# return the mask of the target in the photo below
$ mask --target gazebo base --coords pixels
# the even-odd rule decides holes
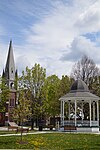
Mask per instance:
[[[77,132],[96,132],[94,133],[99,132],[99,127],[76,127],[76,129],[66,129],[68,128],[64,129],[64,127],[62,127],[58,130],[60,131],[64,131],[67,132],[65,131],[70,132],[74,132],[72,131]]]
[[[99,127],[77,127],[77,132],[99,132]]]

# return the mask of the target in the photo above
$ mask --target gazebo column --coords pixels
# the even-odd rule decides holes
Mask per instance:
[[[62,105],[63,101],[61,99],[61,126],[62,124],[63,120],[62,122],[63,118],[63,112],[62,114],[63,110],[62,112],[63,103]]]
[[[82,124],[83,122],[83,114],[84,116],[83,111],[83,104],[84,100],[82,100]]]
[[[62,109],[63,107],[62,112],[63,110],[62,114],[63,113],[62,121],[63,127],[64,125],[64,104],[65,102],[63,100],[63,105]]]
[[[99,101],[97,101],[97,115],[98,127],[99,125]]]
[[[90,128],[91,126],[91,101],[89,101],[89,105],[90,117]]]
[[[61,114],[61,126],[62,124],[62,100],[61,102],[60,108]]]
[[[69,121],[70,119],[70,99],[69,101]]]
[[[61,125],[65,126],[64,125],[64,103],[66,102],[62,101],[61,102]]]
[[[76,115],[77,107],[77,103],[75,99],[75,127],[76,125]]]
[[[95,102],[93,100],[93,121],[95,121]]]

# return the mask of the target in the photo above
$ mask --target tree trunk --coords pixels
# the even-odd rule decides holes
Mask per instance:
[[[35,129],[34,128],[34,120],[32,116],[31,121],[31,130]]]
[[[31,130],[35,129],[34,128],[34,123],[33,110],[33,105],[32,108],[32,112],[31,125]]]
[[[21,121],[21,141],[20,141],[22,144],[22,134],[23,130],[22,132],[23,127],[23,123]]]
[[[53,122],[54,128],[56,124],[55,123],[55,114],[53,117]]]

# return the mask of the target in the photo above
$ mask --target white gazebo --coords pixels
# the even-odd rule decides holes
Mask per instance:
[[[61,125],[62,127],[67,126],[75,126],[77,129],[77,131],[90,131],[94,132],[95,131],[99,131],[99,103],[100,97],[97,96],[91,93],[90,92],[87,85],[81,80],[76,80],[73,84],[69,93],[68,93],[59,99],[61,102]],[[66,116],[65,107],[65,103],[68,103],[67,116],[68,119],[66,119],[65,114]],[[72,107],[73,105],[73,109],[72,111]]]

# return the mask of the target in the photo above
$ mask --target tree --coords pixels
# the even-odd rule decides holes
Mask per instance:
[[[23,127],[23,123],[29,119],[27,118],[31,116],[31,107],[30,102],[31,101],[27,100],[25,91],[24,90],[20,90],[19,93],[18,101],[18,105],[16,105],[16,107],[12,109],[12,116],[15,121],[20,122],[21,126],[21,130]],[[22,141],[22,129],[21,131],[21,143]]]
[[[61,80],[60,81],[59,91],[60,97],[64,95],[69,92],[73,81],[73,79],[72,79],[66,75],[65,76],[63,75]]]
[[[59,115],[60,111],[60,105],[59,96],[59,92],[60,80],[56,75],[52,75],[48,77],[47,76],[47,80],[46,78],[42,91],[43,90],[42,95],[44,100],[43,101],[43,106],[44,112],[47,118],[49,117],[53,117],[54,119],[54,127],[55,125],[55,116],[58,115]]]
[[[69,77],[66,75],[65,76],[63,75],[60,81],[59,90],[58,94],[59,92],[59,98],[63,96],[69,92],[72,84],[73,83],[73,79]],[[65,111],[65,116],[68,117],[67,113],[68,115],[67,110],[68,112],[68,103],[65,103],[64,109],[65,109],[64,113]]]
[[[72,73],[73,74],[71,74],[74,79],[77,80],[75,79],[80,79],[84,81],[88,86],[89,90],[93,93],[99,96],[100,95],[99,93],[100,89],[99,87],[100,79],[99,75],[100,77],[100,71],[98,67],[96,65],[92,59],[85,55],[81,58],[81,60],[76,63],[73,68]],[[86,114],[84,117],[84,118],[89,115],[87,115],[88,113],[88,105],[86,104],[84,105],[85,109],[84,108],[85,112],[84,114]]]
[[[10,92],[5,80],[2,76],[0,79],[0,112],[5,112],[6,106],[6,102],[8,101]]]
[[[98,67],[96,65],[92,59],[85,55],[81,58],[81,60],[76,63],[73,67],[71,75],[75,80],[77,79],[81,79],[82,80],[88,85],[90,89],[92,88],[91,85],[95,80],[95,77],[99,75],[100,71]]]
[[[95,94],[100,97],[100,76],[96,76],[94,81],[91,85],[92,89],[91,87],[92,90],[92,93]]]
[[[42,104],[41,93],[42,87],[44,84],[45,79],[46,75],[46,70],[38,64],[35,64],[34,67],[33,66],[30,70],[27,66],[26,69],[26,70],[22,72],[22,76],[20,77],[19,86],[23,87],[27,91],[26,96],[29,100],[30,98],[31,104],[32,112],[31,123],[32,121],[31,128],[32,130],[34,125],[34,120],[38,120],[36,119],[41,116],[42,108]]]

